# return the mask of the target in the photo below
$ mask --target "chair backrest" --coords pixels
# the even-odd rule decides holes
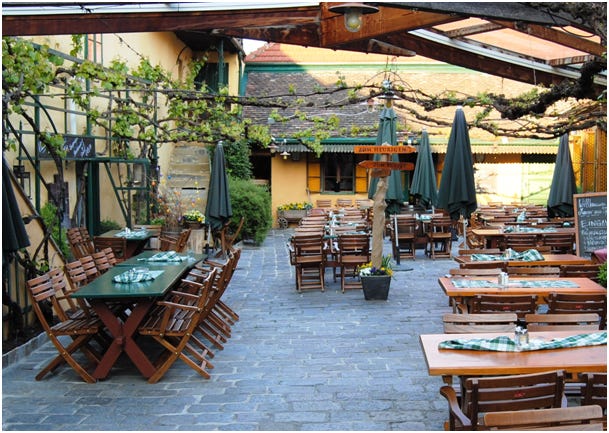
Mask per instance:
[[[79,260],[81,264],[87,278],[87,282],[91,282],[101,275],[100,271],[98,270],[94,260],[92,256],[88,255],[81,258]]]
[[[519,276],[524,277],[560,277],[560,268],[558,267],[527,266],[507,266],[507,272],[510,277],[515,277]]]
[[[118,237],[112,237],[114,238],[96,236],[94,239],[95,249],[98,251],[103,250],[107,248],[111,248],[117,261],[122,262],[129,257],[126,257],[127,247],[127,242],[126,238]]]
[[[92,241],[86,228],[82,227],[75,227],[67,229],[67,237],[70,247],[72,254],[75,258],[79,258],[84,256],[89,255],[95,252],[95,247]]]
[[[80,260],[80,259],[70,262],[65,264],[65,269],[68,277],[72,284],[73,290],[77,290],[81,287],[87,284],[87,276]]]
[[[338,208],[345,207],[352,207],[353,205],[353,199],[337,199],[336,201],[336,205]]]
[[[471,298],[470,313],[485,313],[512,312],[517,314],[519,318],[523,318],[527,314],[532,314],[536,312],[537,306],[537,295],[500,295],[480,294]]]
[[[563,406],[564,392],[564,373],[560,371],[553,371],[540,373],[494,377],[479,377],[466,379],[463,385],[462,405],[464,414],[470,419],[473,429],[477,429],[480,415],[484,413],[516,410],[554,408],[559,408]]]
[[[111,265],[107,255],[106,254],[105,250],[104,250],[93,253],[91,256],[95,263],[95,265],[100,274],[102,274],[106,272],[114,266]]]
[[[451,230],[453,226],[453,222],[450,217],[444,216],[434,216],[428,223],[429,230],[427,231],[431,234],[434,235],[439,233],[445,235],[450,233],[452,237],[452,232]]]
[[[453,268],[449,270],[449,275],[452,277],[463,277],[476,276],[497,277],[501,274],[502,270],[501,268]]]
[[[575,251],[574,244],[575,246],[575,233],[545,233],[542,237],[542,245],[549,246],[551,252],[556,253],[564,253],[573,254]]]
[[[607,373],[596,373],[586,372],[579,375],[583,383],[581,391],[581,405],[599,405],[605,412],[607,408]]]
[[[351,234],[345,233],[339,235],[337,238],[337,242],[339,250],[339,257],[346,255],[355,255],[368,257],[368,262],[370,259],[370,236],[367,234]]]
[[[560,265],[560,277],[583,278],[588,278],[594,281],[598,282],[600,263],[594,263],[596,264],[574,265]]]
[[[175,248],[175,251],[179,253],[180,252],[184,252],[185,249],[192,231],[191,229],[184,229],[180,234],[177,240]]]
[[[332,208],[331,199],[317,199],[316,202],[316,207],[319,208]]]
[[[599,315],[601,319],[600,329],[606,329],[607,299],[606,294],[579,294],[557,293],[551,293],[546,299],[548,306],[548,313],[556,314],[583,313],[595,313]]]
[[[603,417],[602,409],[597,406],[579,406],[556,408],[495,412],[491,412],[484,414],[484,428],[490,430],[543,430],[558,431],[562,430],[569,431],[591,430],[596,431],[603,429],[602,419]]]
[[[414,237],[416,233],[417,223],[416,218],[412,216],[400,215],[392,215],[390,222],[392,231],[396,234],[399,240],[402,237]]]
[[[594,313],[570,314],[551,314],[529,314],[525,315],[525,319],[528,331],[534,332],[547,331],[561,331],[565,330],[590,331],[599,330],[600,323],[600,319],[599,315]]]
[[[323,234],[314,234],[316,235],[298,236],[294,236],[292,239],[292,244],[296,261],[297,263],[300,257],[308,257],[315,256],[321,261],[325,256]]]
[[[533,249],[538,247],[537,239],[537,235],[533,234],[521,233],[509,233],[504,235],[504,239],[503,244],[504,249],[511,248],[518,251],[522,251],[524,249]]]
[[[473,333],[496,332],[514,332],[516,326],[517,316],[515,313],[501,313],[479,314],[461,314],[447,313],[443,315],[444,333]]]

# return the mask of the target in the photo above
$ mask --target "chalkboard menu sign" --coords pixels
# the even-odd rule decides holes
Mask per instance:
[[[590,257],[595,250],[601,249],[607,247],[607,195],[605,191],[601,193],[574,194],[574,201],[576,232],[577,255],[584,257]]]
[[[63,149],[66,153],[65,159],[86,159],[95,157],[95,140],[91,137],[71,135],[63,135],[64,141]],[[40,144],[38,150],[38,157],[41,159],[50,159],[51,157],[46,146]]]

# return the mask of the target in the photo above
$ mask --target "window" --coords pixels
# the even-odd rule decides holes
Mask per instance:
[[[365,169],[356,164],[365,159],[365,155],[356,155],[352,153],[329,153],[325,152],[319,159],[309,154],[308,167],[308,187],[311,192],[334,193],[363,193],[367,192],[367,174]]]
[[[95,63],[103,64],[103,52],[102,48],[103,42],[103,34],[87,34],[86,37],[86,47],[85,58]]]
[[[229,65],[225,62],[221,72],[219,69],[219,63],[206,63],[201,69],[195,79],[196,88],[200,90],[204,83],[208,91],[218,93],[219,89],[227,85],[228,83],[228,71]]]

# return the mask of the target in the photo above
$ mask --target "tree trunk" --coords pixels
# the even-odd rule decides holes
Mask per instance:
[[[383,254],[383,234],[385,223],[385,215],[386,203],[385,198],[388,187],[388,177],[380,177],[373,198],[373,214],[372,237],[372,248],[371,257],[373,266],[380,268]]]

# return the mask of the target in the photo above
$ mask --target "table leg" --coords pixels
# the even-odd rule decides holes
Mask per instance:
[[[137,303],[124,323],[115,315],[105,302],[98,301],[92,303],[92,307],[97,314],[108,329],[113,338],[111,345],[104,354],[93,374],[96,379],[105,379],[108,375],[110,370],[117,360],[120,355],[123,351],[127,354],[134,364],[145,378],[149,378],[155,371],[153,364],[135,342],[132,337],[136,332],[139,325],[152,305],[153,301],[143,300]]]

